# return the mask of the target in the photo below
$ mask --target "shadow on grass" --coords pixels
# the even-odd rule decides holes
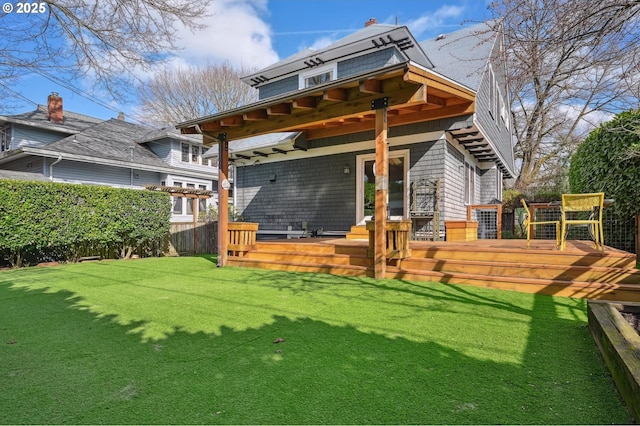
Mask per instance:
[[[124,324],[118,315],[99,315],[87,310],[83,296],[66,290],[49,293],[47,289],[10,288],[9,280],[0,281],[0,324],[3,391],[0,395],[0,423],[120,423],[314,424],[537,423],[626,423],[630,421],[608,383],[607,374],[592,346],[585,323],[571,318],[572,303],[566,306],[566,315],[558,315],[558,304],[550,297],[534,296],[533,309],[460,286],[432,285],[355,278],[339,281],[358,290],[348,296],[335,289],[335,278],[327,275],[271,273],[251,270],[247,276],[262,286],[273,286],[285,296],[281,306],[264,306],[271,321],[239,331],[223,325],[217,333],[197,331],[174,325],[164,339],[141,341],[140,329],[149,326],[143,319]],[[522,363],[500,362],[469,356],[457,344],[389,336],[392,330],[363,331],[363,321],[337,325],[335,318],[321,310],[301,316],[293,306],[301,293],[336,293],[331,303],[346,311],[362,303],[383,303],[379,289],[408,296],[395,301],[408,309],[398,321],[411,321],[410,315],[425,310],[420,298],[430,299],[430,309],[452,314],[479,310],[492,322],[502,310],[528,317],[530,324]],[[477,334],[474,339],[479,347],[495,337]],[[82,279],[90,281],[100,273],[88,273]],[[477,317],[470,317],[466,327],[473,328]],[[444,330],[453,338],[460,330]],[[46,281],[49,271],[37,275]],[[283,343],[273,344],[275,338],[285,338]]]

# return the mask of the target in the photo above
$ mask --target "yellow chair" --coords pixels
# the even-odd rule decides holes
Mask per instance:
[[[560,246],[560,221],[534,221],[528,206],[523,198],[521,202],[525,210],[524,224],[525,226],[527,238],[527,247],[530,248],[530,242],[531,232],[536,224],[537,225],[555,224],[556,230],[556,247],[559,248]]]
[[[604,198],[605,193],[585,193],[583,194],[562,194],[562,198],[561,219],[562,223],[561,242],[561,250],[564,250],[566,246],[566,236],[568,226],[575,225],[586,225],[591,227],[590,229],[595,245],[596,249],[604,250],[602,221]]]

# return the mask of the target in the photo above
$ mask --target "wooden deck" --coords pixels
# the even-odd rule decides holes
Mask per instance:
[[[607,247],[604,252],[596,251],[591,241],[568,241],[566,250],[558,251],[553,240],[532,240],[530,249],[526,247],[526,240],[480,240],[470,242],[410,242],[411,256],[403,260],[389,261],[386,270],[386,278],[392,279],[433,281],[451,284],[462,284],[541,294],[604,300],[640,301],[640,270],[636,269],[636,255]],[[258,241],[255,248],[241,256],[229,256],[228,264],[232,265],[291,271],[316,272],[347,276],[373,277],[372,261],[367,257],[368,242],[364,240],[330,239],[305,239]]]

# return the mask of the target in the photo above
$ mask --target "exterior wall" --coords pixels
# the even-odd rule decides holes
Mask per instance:
[[[206,164],[199,164],[188,162],[183,162],[181,148],[182,141],[167,138],[153,144],[153,147],[149,146],[151,150],[162,158],[169,166],[187,170],[191,170],[200,172],[211,173],[213,179],[217,177],[217,168],[207,165],[207,159],[201,159]],[[198,145],[202,148],[201,157],[207,149],[201,145],[187,142],[191,145]]]
[[[486,204],[490,203],[495,200],[502,200],[502,194],[497,194],[497,181],[499,170],[495,167],[488,170],[481,170],[479,182],[480,182],[480,195],[479,204]]]
[[[507,164],[513,165],[513,155],[511,123],[511,115],[504,64],[492,66],[487,65],[478,90],[476,105],[476,121],[483,131],[489,140],[493,142],[501,156]],[[501,116],[500,111],[500,104],[507,110]],[[500,61],[492,60],[492,64],[500,64]],[[499,50],[499,43],[494,48],[494,50]],[[499,87],[499,91],[495,90]],[[504,116],[506,120],[501,117]]]
[[[61,133],[37,128],[33,128],[13,123],[11,131],[11,150],[26,146],[41,147],[50,143],[61,139],[68,136],[68,134]]]
[[[337,66],[338,74],[337,78],[344,78],[353,75],[362,73],[398,63],[402,60],[396,48],[389,48],[378,51],[354,58],[339,62]]]
[[[290,226],[298,230],[303,229],[303,222],[307,222],[309,230],[322,229],[336,231],[347,231],[354,224],[356,213],[355,199],[356,173],[344,174],[344,167],[348,165],[355,172],[355,155],[351,153],[240,167],[237,169],[236,193],[237,206],[245,221],[259,222],[262,229],[272,229],[283,230]]]
[[[259,96],[260,100],[264,99],[281,94],[297,90],[299,89],[298,75],[296,75],[280,80],[270,83],[264,85],[258,88]]]
[[[401,62],[401,57],[396,48],[389,48],[343,61],[337,63],[337,77],[338,79],[361,73],[397,63]],[[258,88],[260,100],[298,90],[299,86],[298,74],[270,83],[265,84]]]
[[[155,141],[143,144],[148,148],[165,162],[169,165],[172,165],[172,141],[167,139],[163,139],[160,141]],[[180,161],[180,157],[178,157],[178,161]]]
[[[79,183],[88,184],[105,185],[117,187],[127,187],[142,188],[147,184],[160,185],[160,173],[140,170],[132,170],[128,168],[113,167],[104,165],[92,164],[66,160],[63,160],[53,166],[53,180],[57,182]],[[50,166],[57,159],[45,159],[44,170],[45,176],[49,176]]]
[[[464,155],[452,145],[450,143],[446,143],[444,159],[444,177],[442,187],[442,215],[444,220],[461,220],[466,218],[466,206],[464,198],[465,166],[465,162]]]

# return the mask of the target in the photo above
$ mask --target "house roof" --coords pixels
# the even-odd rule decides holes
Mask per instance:
[[[493,29],[490,22],[466,27],[459,30],[420,42],[421,46],[433,62],[435,71],[476,91],[478,90],[484,72],[498,35]]]
[[[60,157],[69,160],[120,167],[133,167],[137,169],[168,173],[185,172],[167,164],[147,147],[136,142],[140,140],[152,140],[147,138],[151,134],[149,128],[117,119],[110,119],[93,125],[80,132],[40,147],[26,146],[13,150],[0,153],[0,162],[6,162],[25,156],[34,155],[52,158]],[[189,169],[189,174],[210,178],[212,174]],[[155,133],[159,135],[163,133]]]
[[[155,154],[150,149],[135,142],[150,132],[148,128],[135,124],[116,119],[110,119],[90,127],[79,133],[48,144],[45,149],[68,154],[119,161],[129,163],[134,163],[160,167],[168,166]]]
[[[346,59],[382,49],[394,47],[405,57],[407,63],[412,62],[426,68],[432,68],[433,65],[407,27],[375,24],[364,28],[341,39],[319,50],[306,49],[242,79],[246,83],[256,87],[272,81],[281,79],[330,62],[342,61]]]
[[[389,126],[393,126],[474,113],[475,95],[472,91],[415,64],[399,63],[338,80],[259,101],[242,107],[184,122],[177,125],[185,134],[206,134],[205,145],[213,144],[218,133],[226,133],[229,141],[275,132],[295,132],[304,131],[308,140],[359,132],[373,129],[375,113],[371,103],[377,99],[386,99],[389,112]]]
[[[72,134],[77,133],[104,120],[73,112],[67,111],[64,112],[64,120],[61,124],[49,121],[47,107],[43,105],[38,105],[36,110],[14,115],[6,116],[0,116],[0,121],[57,131]]]

